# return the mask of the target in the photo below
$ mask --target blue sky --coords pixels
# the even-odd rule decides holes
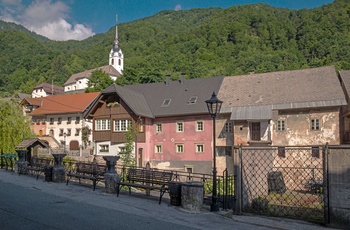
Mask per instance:
[[[298,9],[319,7],[333,2],[333,0],[0,0],[0,19],[6,21],[13,22],[20,24],[37,33],[45,36],[53,40],[66,40],[70,39],[81,40],[93,35],[107,32],[111,27],[115,25],[115,15],[118,13],[119,23],[127,22],[154,15],[163,10],[188,10],[194,8],[207,8],[214,7],[227,8],[231,6],[249,4],[264,3],[273,6],[298,10]]]

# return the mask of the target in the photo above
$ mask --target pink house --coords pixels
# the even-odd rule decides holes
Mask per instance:
[[[136,165],[143,166],[149,161],[152,167],[163,169],[172,169],[191,172],[206,173],[212,173],[213,144],[212,119],[208,112],[205,102],[211,95],[213,91],[219,92],[223,77],[217,77],[202,79],[186,79],[182,76],[178,81],[171,81],[168,75],[164,83],[159,83],[119,86],[114,84],[103,91],[84,113],[84,119],[93,119],[93,140],[95,144],[96,155],[116,155],[123,151],[126,141],[124,134],[130,125],[137,134],[134,143]]]

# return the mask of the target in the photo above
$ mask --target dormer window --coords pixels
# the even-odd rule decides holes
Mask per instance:
[[[188,104],[195,104],[197,100],[198,97],[196,96],[194,96],[190,98],[188,102]]]
[[[170,105],[171,99],[165,99],[162,105],[162,107],[165,107]]]

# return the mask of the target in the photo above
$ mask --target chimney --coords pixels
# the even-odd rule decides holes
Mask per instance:
[[[168,86],[170,85],[170,75],[166,75],[166,80],[165,85]]]
[[[183,84],[184,84],[185,78],[185,73],[181,73],[181,78],[180,76],[181,80],[180,83]]]

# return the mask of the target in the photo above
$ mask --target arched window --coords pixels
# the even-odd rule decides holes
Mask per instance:
[[[114,59],[111,60],[111,65],[114,65]]]

